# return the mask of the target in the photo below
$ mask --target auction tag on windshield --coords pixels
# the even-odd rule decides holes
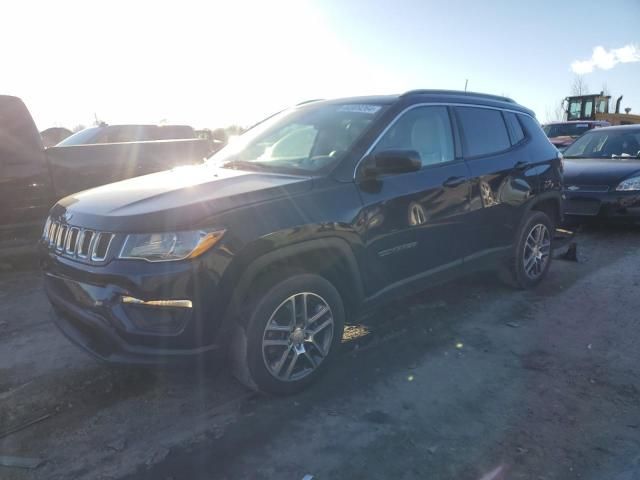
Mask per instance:
[[[348,105],[343,105],[337,110],[340,112],[348,112],[359,113],[374,114],[380,110],[381,106],[377,105],[363,104],[350,104]]]
[[[588,127],[588,124],[576,124],[576,127],[581,128]]]

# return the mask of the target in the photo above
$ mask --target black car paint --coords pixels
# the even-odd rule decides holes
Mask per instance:
[[[392,97],[377,97],[352,100],[359,103],[377,102],[389,104],[389,108],[329,174],[306,177],[257,172],[243,172],[207,166],[195,167],[193,178],[174,181],[168,172],[106,186],[64,199],[51,210],[51,217],[73,224],[118,233],[110,258],[103,266],[86,265],[55,254],[41,244],[41,260],[49,296],[58,314],[54,318],[66,335],[101,358],[113,361],[163,361],[225,346],[234,321],[243,321],[243,295],[266,268],[291,268],[302,264],[331,272],[350,313],[445,280],[461,272],[494,265],[506,256],[525,212],[551,201],[551,210],[561,216],[561,180],[559,156],[535,122],[524,126],[526,140],[499,154],[465,160],[464,137],[455,129],[456,160],[414,172],[369,179],[360,174],[367,161],[366,153],[389,123],[408,107],[419,104],[448,104],[455,127],[455,105],[477,105],[484,108],[506,109],[530,116],[531,112],[514,103],[459,93],[429,93]],[[189,228],[224,228],[227,232],[216,247],[197,259],[157,264],[114,258],[127,232],[160,232]],[[121,294],[144,299],[193,298],[194,307],[183,328],[169,335],[150,334],[133,329],[122,311]],[[425,214],[416,218],[410,214],[416,206]],[[480,185],[487,185],[492,201],[487,204],[487,189],[480,191]]]
[[[640,159],[629,156],[609,158],[564,158],[565,191],[564,189],[566,222],[571,225],[578,223],[596,223],[603,222],[627,224],[640,224],[640,191],[620,191],[616,189],[621,182],[629,178],[640,176]],[[616,133],[621,131],[639,133],[640,129],[637,125],[607,127],[598,129],[599,133],[610,131]]]
[[[593,222],[636,223],[640,222],[640,191],[619,191],[615,189],[623,180],[640,175],[640,160],[631,158],[625,159],[618,159],[586,158],[582,159],[565,159],[565,212],[568,223]]]

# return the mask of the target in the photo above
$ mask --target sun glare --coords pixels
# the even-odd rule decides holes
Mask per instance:
[[[30,19],[30,31],[39,31],[37,36],[28,35],[21,22],[7,22],[0,35],[3,45],[20,38],[22,49],[14,51],[7,49],[3,64],[16,66],[3,71],[4,92],[21,96],[29,106],[39,127],[89,125],[97,119],[112,123],[168,122],[190,124],[198,128],[213,128],[233,124],[248,125],[283,108],[310,98],[339,96],[358,92],[358,84],[367,79],[368,90],[385,81],[384,75],[371,75],[371,68],[351,54],[348,44],[336,37],[326,23],[321,11],[312,2],[294,1],[181,2],[178,9],[175,3],[153,2],[70,2],[61,10],[59,2],[11,2],[9,17]],[[56,38],[55,44],[41,44],[43,38]],[[35,8],[40,12],[37,16],[30,15]]]

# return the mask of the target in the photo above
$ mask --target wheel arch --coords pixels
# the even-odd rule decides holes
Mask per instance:
[[[532,211],[541,211],[550,217],[556,227],[562,223],[563,219],[563,211],[561,194],[558,192],[545,192],[538,195],[531,201],[526,210],[525,215]]]
[[[364,289],[357,261],[351,247],[347,241],[339,237],[325,237],[323,238],[307,240],[279,248],[257,256],[249,261],[235,280],[224,282],[222,298],[229,298],[223,318],[222,333],[228,333],[238,321],[248,318],[246,310],[252,293],[251,286],[259,283],[267,277],[286,271],[300,271],[317,274],[325,278],[333,284],[341,295],[347,316],[356,314],[364,299]]]

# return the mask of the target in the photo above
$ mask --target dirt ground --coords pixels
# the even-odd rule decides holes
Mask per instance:
[[[308,474],[319,480],[360,479],[589,479],[628,480],[640,478],[640,231],[592,229],[577,235],[579,262],[555,260],[546,281],[534,291],[515,291],[500,285],[492,276],[480,275],[430,290],[364,318],[353,319],[332,369],[312,388],[295,397],[270,398],[250,393],[229,375],[228,368],[155,371],[104,366],[67,342],[48,320],[48,309],[37,270],[0,272],[0,456],[38,457],[43,462],[35,469],[0,468],[0,479],[288,479],[299,480]],[[41,420],[15,433],[4,434],[36,418]]]

